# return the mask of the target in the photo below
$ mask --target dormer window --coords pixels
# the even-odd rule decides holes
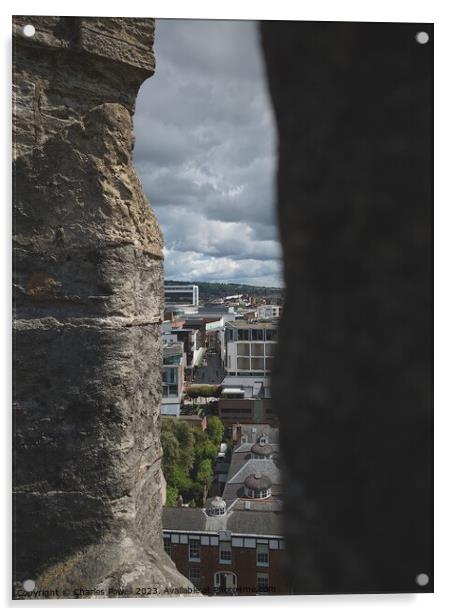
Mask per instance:
[[[258,472],[257,472],[245,478],[244,485],[245,495],[249,498],[258,499],[262,499],[267,498],[271,496],[271,487],[272,483],[269,477]]]
[[[220,497],[216,495],[210,502],[206,508],[206,514],[209,516],[221,516],[226,514],[226,504],[224,500]]]

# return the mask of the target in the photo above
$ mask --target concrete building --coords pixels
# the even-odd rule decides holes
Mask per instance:
[[[163,345],[162,389],[161,415],[179,416],[181,403],[183,392],[184,378],[185,356],[182,342],[172,341]]]
[[[227,376],[222,383],[222,390],[220,399],[218,404],[219,412],[219,417],[226,426],[231,426],[237,423],[259,424],[263,423],[273,425],[277,425],[277,417],[273,410],[270,385],[270,379],[267,377],[255,377]]]
[[[275,319],[280,318],[282,310],[282,305],[261,305],[256,308],[257,319]]]
[[[222,342],[222,357],[227,374],[233,376],[265,376],[271,374],[273,358],[277,342],[277,324],[270,322],[249,322],[237,321],[225,323],[224,338]]]

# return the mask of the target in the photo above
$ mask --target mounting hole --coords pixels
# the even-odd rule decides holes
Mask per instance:
[[[423,31],[421,31],[416,34],[415,38],[418,43],[422,45],[426,44],[429,40],[429,36],[427,32]]]
[[[36,31],[34,26],[30,24],[28,24],[23,27],[23,34],[27,37],[32,37],[34,36]]]
[[[35,589],[36,585],[34,580],[28,579],[23,582],[23,589],[27,592],[31,592]]]
[[[424,573],[421,573],[416,576],[416,580],[417,585],[422,586],[426,586],[429,582],[430,580],[428,575]]]

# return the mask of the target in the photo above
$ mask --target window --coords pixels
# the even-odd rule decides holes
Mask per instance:
[[[231,547],[231,543],[229,542],[220,541],[219,550],[219,562],[225,564],[227,563],[230,564],[232,559]]]
[[[215,591],[223,593],[227,592],[231,592],[237,589],[237,577],[235,573],[229,572],[217,572],[214,576],[214,581]]]
[[[239,329],[238,332],[238,340],[249,340],[249,330],[247,329]]]
[[[265,361],[265,366],[267,371],[271,371],[272,370],[273,358],[269,357],[267,357]]]
[[[200,571],[199,567],[190,567],[189,570],[189,578],[193,585],[199,590],[199,588],[201,584],[201,580]]]
[[[252,356],[261,357],[265,356],[264,355],[264,344],[260,343],[252,343],[251,346]]]
[[[254,370],[264,370],[264,358],[257,358],[253,357],[251,360],[251,369]]]
[[[252,329],[252,340],[255,340],[260,341],[264,340],[264,330],[262,329]]]
[[[267,329],[266,332],[266,340],[269,341],[276,341],[277,337],[277,333],[276,329]]]
[[[253,490],[249,488],[245,488],[245,493],[249,498],[262,499],[266,498],[270,496],[271,496],[271,489],[255,490]]]
[[[200,540],[198,539],[194,539],[190,538],[189,541],[189,560],[192,561],[199,561],[200,559]]]
[[[256,555],[256,562],[257,566],[261,566],[268,567],[269,563],[269,549],[267,544],[259,544],[258,542],[257,546]]]
[[[257,573],[257,592],[260,593],[265,594],[269,592],[269,577],[267,573],[259,573],[261,572]]]
[[[250,361],[249,357],[238,357],[237,360],[237,369],[240,370],[247,370],[247,372],[250,368]]]
[[[250,352],[250,344],[248,343],[238,343],[237,346],[237,355],[242,356],[249,356]]]
[[[265,353],[267,357],[273,357],[274,355],[274,351],[276,347],[276,344],[272,343],[267,343],[265,346]]]
[[[169,537],[164,537],[164,548],[166,552],[170,557],[171,555],[171,538]]]

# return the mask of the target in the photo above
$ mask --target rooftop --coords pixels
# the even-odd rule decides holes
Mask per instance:
[[[243,321],[239,321],[235,320],[237,321],[232,321],[227,324],[227,327],[233,327],[237,329],[277,329],[278,327],[277,322],[263,321],[253,322]]]
[[[207,515],[204,510],[186,507],[163,507],[163,530],[211,532],[228,531],[239,534],[282,536],[282,521],[280,511],[246,510],[230,510],[224,516],[212,517]]]

